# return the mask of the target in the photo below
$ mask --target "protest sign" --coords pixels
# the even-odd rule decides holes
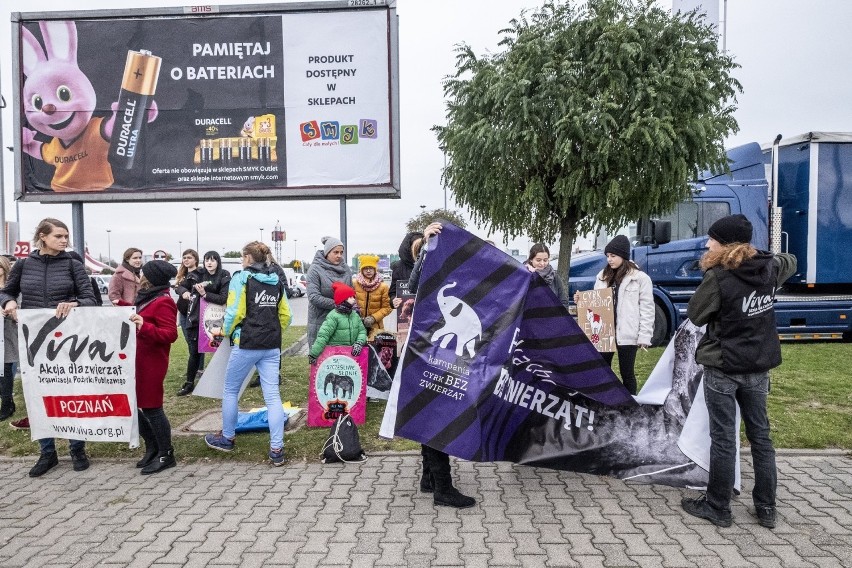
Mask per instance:
[[[64,438],[88,441],[127,442],[133,447],[138,445],[135,367],[136,355],[136,328],[129,320],[135,309],[131,307],[117,307],[106,309],[98,307],[73,308],[66,318],[55,318],[55,309],[18,310],[18,326],[21,373],[32,439],[51,438]]]
[[[215,352],[222,342],[223,336],[221,335],[224,321],[225,306],[211,303],[208,303],[202,296],[199,306],[198,353],[211,353]]]
[[[402,282],[397,282],[397,292],[396,297],[400,299],[401,303],[397,308],[397,329],[396,333],[397,345],[397,356],[401,355],[401,349],[407,338],[414,306],[415,298],[414,294],[409,293],[407,281]]]
[[[600,352],[612,352],[616,350],[615,337],[614,310],[612,288],[578,291],[579,297],[577,303],[578,322],[581,328],[592,344]]]
[[[307,425],[330,427],[341,414],[350,414],[355,424],[363,424],[365,420],[365,413],[367,382],[367,365],[369,349],[363,349],[358,356],[352,356],[352,346],[330,346],[325,348],[319,357],[316,364],[311,365],[310,376]]]

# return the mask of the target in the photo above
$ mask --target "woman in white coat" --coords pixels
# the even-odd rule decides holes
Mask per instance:
[[[618,235],[611,240],[604,250],[608,266],[598,273],[595,280],[594,289],[612,288],[615,307],[616,344],[619,360],[619,373],[626,388],[633,394],[637,394],[637,384],[634,367],[638,348],[650,346],[653,333],[655,313],[651,279],[630,258],[630,244],[626,236]],[[614,353],[602,353],[605,360],[611,365]]]

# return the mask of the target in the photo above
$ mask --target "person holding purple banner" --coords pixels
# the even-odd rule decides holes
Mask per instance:
[[[452,482],[451,467],[448,454],[423,444],[420,449],[423,459],[423,472],[420,483],[420,491],[426,493],[433,493],[433,500],[436,505],[464,508],[472,507],[476,502],[474,498],[464,495],[455,488]],[[416,294],[419,284],[423,263],[427,255],[428,243],[429,238],[440,233],[443,226],[438,222],[430,224],[424,231],[423,242],[408,282],[409,293]]]
[[[537,272],[545,281],[564,307],[568,310],[569,304],[567,293],[561,279],[557,276],[556,272],[550,264],[550,252],[548,247],[542,243],[536,243],[531,248],[528,258],[524,264],[530,272]]]
[[[186,396],[194,390],[196,376],[204,358],[204,353],[199,353],[198,346],[200,310],[200,299],[203,298],[209,303],[224,305],[227,300],[228,289],[231,279],[230,273],[222,268],[220,255],[215,251],[208,251],[204,256],[203,266],[188,274],[183,283],[179,284],[177,289],[178,295],[188,301],[185,334],[189,348],[186,379],[184,384],[177,394],[179,396]]]

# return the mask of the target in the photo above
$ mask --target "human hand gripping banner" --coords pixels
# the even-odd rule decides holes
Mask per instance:
[[[135,309],[131,307],[102,308],[98,307],[73,308],[67,318],[56,318],[54,309],[19,310],[19,343],[22,380],[32,439],[57,438],[110,442],[129,442],[132,447],[138,446],[136,387],[135,373],[136,337],[134,326],[129,320]]]
[[[446,223],[440,235],[430,241],[414,309],[408,344],[404,349],[400,385],[392,391],[381,433],[387,437],[397,434],[470,461],[504,461],[677,485],[706,485],[707,474],[677,447],[678,438],[701,372],[680,383],[674,395],[682,414],[673,415],[662,405],[638,405],[544,281],[507,255],[464,230]]]

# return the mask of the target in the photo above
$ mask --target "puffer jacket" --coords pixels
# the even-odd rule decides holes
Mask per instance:
[[[377,289],[367,292],[361,285],[356,278],[353,283],[353,287],[355,290],[357,303],[361,310],[362,317],[370,316],[374,318],[375,322],[368,331],[368,340],[371,342],[377,333],[384,331],[383,322],[384,317],[388,316],[393,310],[391,306],[388,291],[389,287],[386,283],[382,282]]]
[[[419,232],[411,232],[406,235],[401,243],[398,251],[399,259],[392,267],[392,277],[389,289],[389,296],[391,300],[397,298],[397,282],[408,282],[416,260],[413,256],[411,248],[414,241],[419,238],[423,238],[423,234]]]
[[[113,304],[121,306],[133,306],[140,286],[140,280],[138,276],[121,264],[116,270],[114,275],[110,280],[108,292],[109,299]]]
[[[349,346],[357,344],[364,345],[366,341],[366,331],[361,321],[359,314],[354,310],[347,314],[342,313],[335,309],[327,315],[317,334],[316,340],[311,344],[310,353],[311,357],[318,357],[327,346]]]
[[[653,335],[655,312],[651,279],[647,274],[637,269],[633,269],[623,279],[618,289],[615,315],[616,319],[616,345],[650,345]],[[594,289],[608,288],[606,281],[602,280],[603,270],[596,275]]]
[[[46,308],[54,308],[61,302],[76,301],[81,306],[95,306],[96,303],[89,278],[86,274],[83,264],[73,259],[67,252],[63,251],[54,256],[41,254],[39,250],[35,250],[26,258],[15,263],[5,286],[0,294],[0,307],[4,307],[9,302],[21,296],[19,308],[23,309]]]
[[[319,329],[328,314],[336,308],[333,298],[332,283],[341,282],[349,286],[352,280],[352,273],[345,260],[337,265],[330,263],[325,257],[322,250],[317,250],[307,275],[307,295],[309,303],[308,312],[308,345],[312,345],[316,338]]]

